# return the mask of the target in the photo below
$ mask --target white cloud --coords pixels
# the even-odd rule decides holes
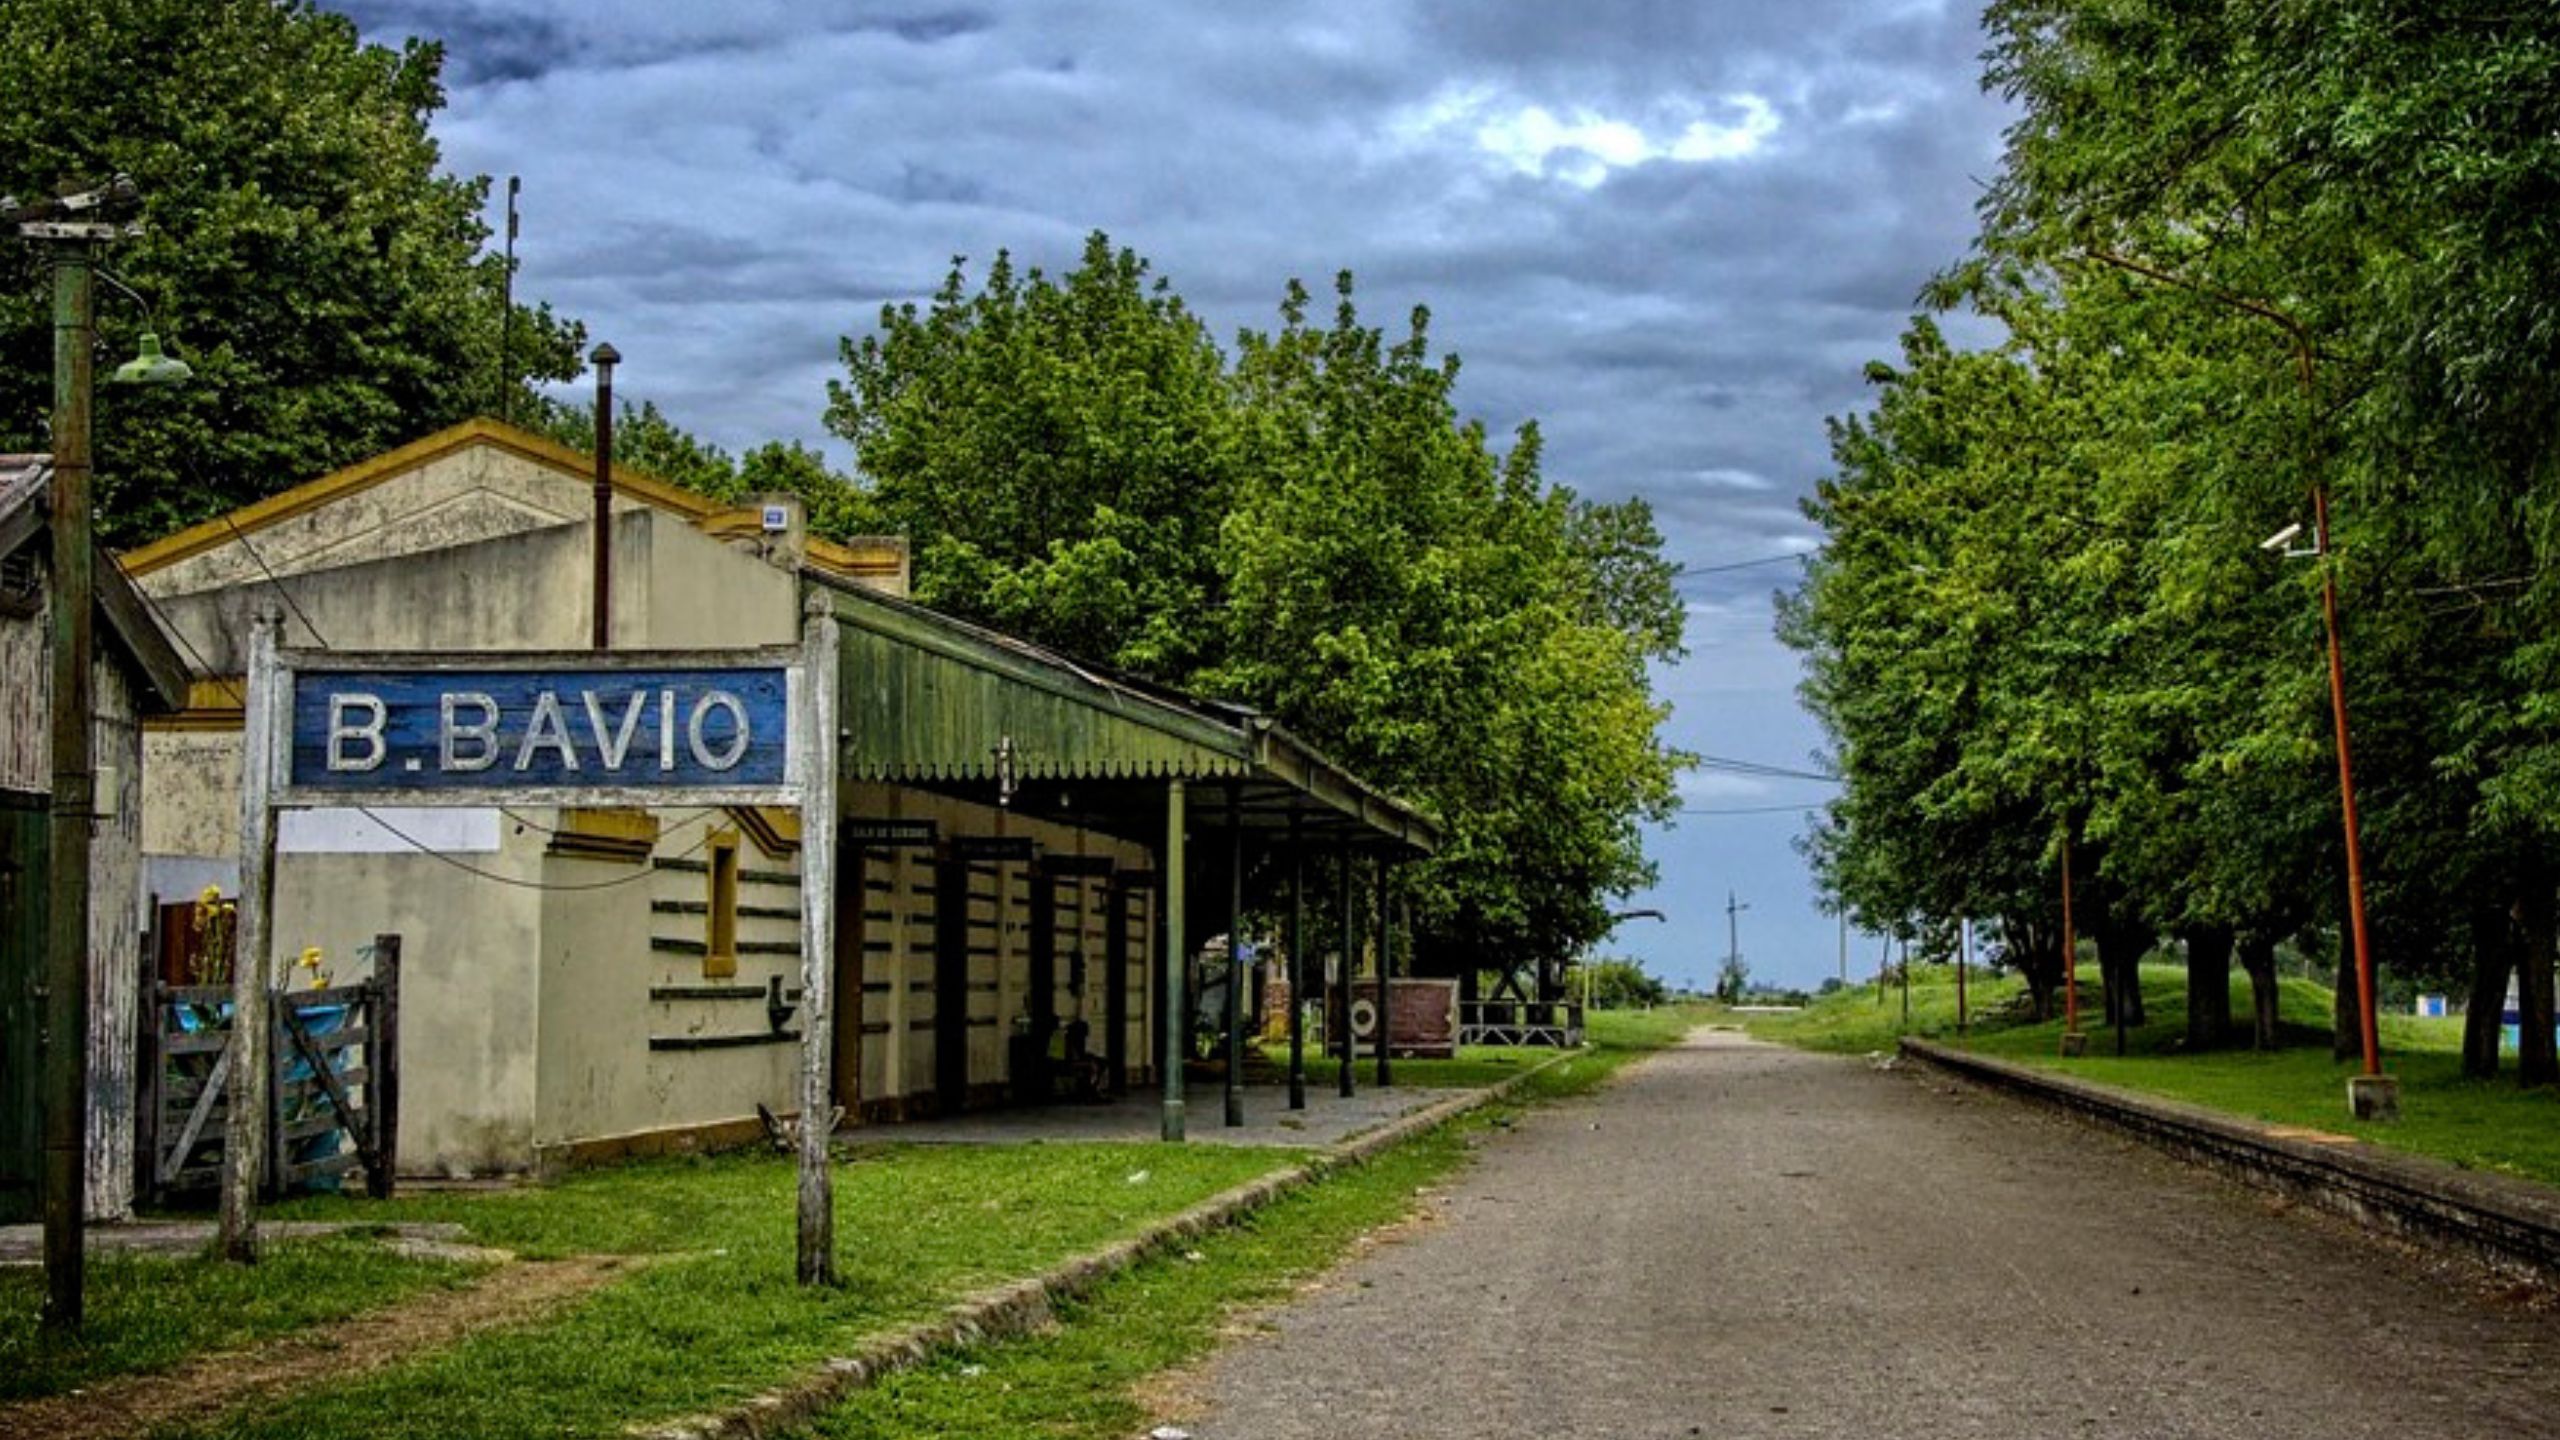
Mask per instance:
[[[1692,164],[1739,160],[1757,153],[1782,127],[1777,111],[1759,95],[1741,92],[1723,98],[1717,119],[1700,113],[1694,104],[1667,105],[1654,128],[1581,105],[1559,112],[1542,104],[1513,102],[1480,85],[1447,89],[1394,122],[1390,132],[1409,142],[1434,142],[1458,134],[1483,153],[1521,175],[1557,180],[1586,189],[1596,188],[1614,172],[1658,161]]]

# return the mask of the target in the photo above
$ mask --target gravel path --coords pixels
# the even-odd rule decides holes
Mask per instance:
[[[1703,1032],[1592,1097],[1535,1111],[1435,1200],[1437,1216],[1354,1261],[1195,1376],[1182,1422],[1203,1440],[1500,1436],[2228,1436],[2413,1437],[2560,1434],[2560,1319],[2464,1268],[2420,1258],[2076,1124],[1920,1075]]]

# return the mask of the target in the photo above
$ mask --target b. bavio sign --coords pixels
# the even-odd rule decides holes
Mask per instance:
[[[646,791],[781,786],[791,779],[788,750],[793,687],[788,666],[773,665],[712,668],[449,668],[300,671],[291,680],[287,785],[300,792],[421,792],[492,789]]]

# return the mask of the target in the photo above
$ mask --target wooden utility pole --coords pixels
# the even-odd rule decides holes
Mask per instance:
[[[807,729],[802,743],[801,952],[802,1008],[797,1237],[797,1276],[802,1285],[826,1285],[835,1282],[830,1141],[835,1111],[832,1062],[833,1025],[838,795],[836,786],[838,639],[832,599],[824,589],[812,588],[807,596],[803,635]],[[861,1004],[858,988],[847,1003]]]

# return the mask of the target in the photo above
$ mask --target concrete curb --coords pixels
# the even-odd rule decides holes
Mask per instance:
[[[2144,1141],[2178,1158],[2394,1236],[2546,1282],[2560,1281],[2560,1191],[2532,1182],[2454,1167],[2428,1158],[2381,1149],[2346,1137],[2265,1124],[1905,1037],[1901,1053],[1945,1073],[2057,1108]]]
[[[1299,1162],[1208,1198],[1131,1237],[1072,1258],[1047,1273],[973,1294],[950,1308],[941,1317],[871,1339],[849,1356],[832,1358],[817,1370],[724,1412],[631,1428],[643,1440],[757,1440],[805,1424],[828,1406],[889,1374],[924,1363],[938,1352],[1033,1333],[1050,1322],[1055,1304],[1088,1295],[1110,1277],[1176,1244],[1225,1226],[1338,1169],[1354,1165],[1505,1095],[1528,1079],[1571,1057],[1564,1052],[1484,1090],[1453,1096],[1335,1144]]]

